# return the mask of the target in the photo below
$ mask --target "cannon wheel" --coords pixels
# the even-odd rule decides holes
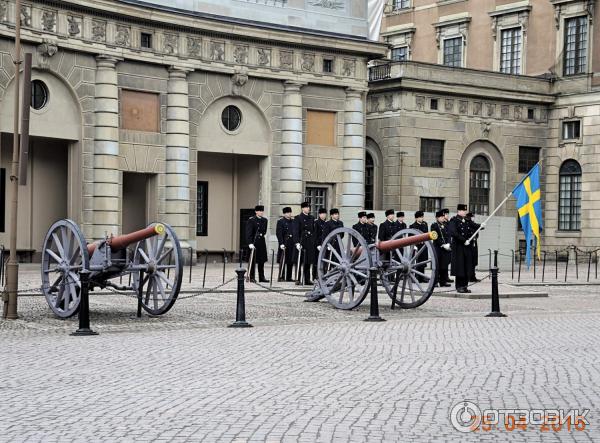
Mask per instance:
[[[325,239],[320,250],[318,260],[318,282],[327,300],[337,308],[347,310],[352,309],[360,305],[367,295],[369,287],[369,270],[372,265],[372,260],[365,240],[356,230],[348,228],[338,228],[331,232]],[[360,255],[355,253],[360,247]]]
[[[81,282],[79,274],[81,270],[89,268],[89,257],[84,236],[76,223],[68,219],[64,219],[56,222],[52,225],[45,236],[42,252],[42,270],[41,274],[42,290],[51,309],[58,317],[67,318],[78,312],[80,302]]]
[[[182,253],[179,241],[174,231],[169,225],[163,224],[165,228],[164,234],[152,237],[137,243],[134,251],[133,266],[146,266],[142,283],[142,306],[150,315],[160,315],[169,311],[178,297],[183,277],[183,262]],[[137,293],[139,286],[139,272],[133,272],[132,284],[133,288]],[[153,223],[148,226],[154,226],[158,223]]]
[[[426,241],[416,252],[413,245],[391,250],[389,259],[382,254],[383,269],[381,273],[381,281],[388,294],[395,302],[397,306],[407,309],[419,307],[427,301],[433,292],[436,282],[437,258],[431,241]],[[395,234],[392,239],[402,238],[411,235],[423,234],[422,232],[414,229],[404,229]],[[429,258],[420,260],[419,257],[426,250]],[[421,272],[415,268],[419,265],[425,265],[425,271]]]

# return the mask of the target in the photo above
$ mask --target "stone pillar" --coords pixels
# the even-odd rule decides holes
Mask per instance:
[[[344,124],[343,165],[341,207],[356,210],[362,209],[364,204],[364,173],[365,151],[363,93],[364,92],[350,88],[346,90],[346,99],[344,113]]]
[[[303,199],[303,151],[302,138],[303,134],[302,129],[302,97],[300,91],[302,84],[297,82],[290,81],[286,81],[284,86],[283,109],[282,139],[281,148],[280,193],[280,205],[299,206]]]
[[[190,236],[190,200],[189,167],[190,163],[189,132],[189,103],[187,75],[189,71],[172,66],[169,71],[167,106],[166,150],[165,205],[165,222],[172,226],[180,240],[188,240]]]
[[[120,199],[119,184],[120,175],[118,158],[119,152],[119,104],[116,67],[118,59],[107,56],[101,55],[96,58],[95,110],[94,171],[94,206],[92,236],[96,239],[102,238],[107,234],[119,234],[119,203]]]

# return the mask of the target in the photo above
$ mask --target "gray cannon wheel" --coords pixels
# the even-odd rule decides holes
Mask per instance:
[[[433,292],[436,280],[437,264],[437,258],[431,241],[426,241],[416,252],[413,245],[403,247],[390,251],[390,257],[389,262],[386,256],[382,254],[383,268],[381,274],[381,281],[386,291],[399,307],[407,309],[418,307],[425,303]],[[422,232],[414,229],[404,229],[395,234],[392,239],[396,239],[414,235],[422,234]],[[421,259],[420,255],[426,250],[428,254],[428,259]],[[417,269],[417,265],[426,265],[423,273]]]
[[[348,228],[338,228],[331,232],[325,239],[320,250],[318,260],[318,280],[321,288],[328,301],[337,308],[347,310],[352,309],[360,305],[368,293],[369,285],[369,270],[372,265],[372,260],[365,240],[356,230]],[[360,255],[354,252],[360,247]]]
[[[169,311],[176,300],[180,290],[183,276],[183,262],[182,253],[179,241],[174,231],[169,225],[163,224],[165,228],[164,234],[155,236],[137,243],[134,252],[133,265],[145,267],[142,285],[142,306],[150,315],[160,315]],[[139,272],[133,272],[132,286],[137,293],[139,286]],[[154,226],[158,223],[153,223],[148,226]]]
[[[49,229],[44,240],[42,252],[42,270],[41,274],[42,290],[51,309],[58,317],[67,318],[78,312],[80,302],[81,282],[79,275],[80,271],[89,267],[89,259],[86,241],[77,224],[70,219],[56,221]]]

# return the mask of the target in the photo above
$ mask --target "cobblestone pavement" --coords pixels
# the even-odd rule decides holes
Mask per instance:
[[[381,313],[386,323],[363,323],[369,311],[368,299],[357,311],[337,311],[325,302],[303,304],[301,293],[253,292],[247,293],[247,318],[256,327],[242,330],[226,328],[236,313],[234,292],[209,293],[179,300],[164,317],[135,319],[135,298],[114,294],[93,294],[91,300],[92,327],[101,333],[96,337],[71,337],[67,334],[77,328],[76,319],[66,321],[53,318],[42,296],[20,296],[19,321],[0,321],[0,370],[4,378],[0,388],[0,442],[9,441],[317,441],[420,442],[501,440],[522,441],[599,441],[600,373],[600,286],[546,286],[547,298],[511,298],[500,301],[507,318],[484,318],[490,307],[490,300],[467,300],[435,296],[416,310],[390,310],[388,295],[380,294]],[[453,404],[469,399],[483,408],[590,408],[586,430],[542,431],[538,425],[510,432],[504,429],[460,435],[448,421]],[[35,285],[36,266],[24,266],[20,287]],[[211,287],[220,281],[219,266],[210,266],[206,287]],[[201,286],[195,274],[192,283],[183,287],[192,290]]]

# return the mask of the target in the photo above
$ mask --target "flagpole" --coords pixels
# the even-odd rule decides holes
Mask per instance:
[[[512,194],[512,190],[505,198],[495,209],[479,227],[465,243],[467,247],[473,239],[479,232],[482,228],[482,225],[485,225],[495,214],[506,202],[511,196]]]

